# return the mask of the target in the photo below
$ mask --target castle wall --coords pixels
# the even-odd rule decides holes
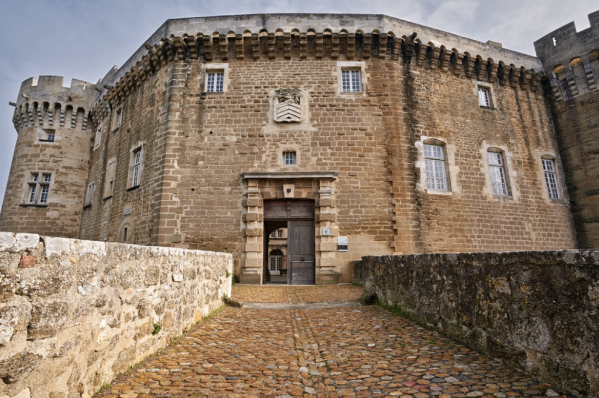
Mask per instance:
[[[196,48],[176,37],[163,41],[138,63],[135,72],[119,82],[99,104],[94,117],[101,124],[114,119],[116,109],[123,107],[122,127],[108,134],[105,143],[93,153],[90,180],[102,181],[108,159],[117,158],[117,179],[113,196],[107,200],[96,197],[84,216],[82,236],[89,239],[121,240],[125,224],[133,227],[132,242],[234,252],[236,275],[251,267],[260,269],[263,249],[262,207],[265,200],[289,197],[315,200],[317,267],[340,273],[344,281],[351,279],[349,261],[372,254],[573,248],[576,244],[563,175],[548,105],[538,86],[540,78],[536,71],[473,55],[447,51],[442,47],[375,33],[365,37],[352,50],[349,38],[336,42],[336,36],[274,36],[234,35],[196,39]],[[428,191],[423,176],[422,144],[432,138],[445,144],[451,189],[445,195]],[[299,88],[306,107],[302,123],[275,123],[272,114],[275,89]],[[493,196],[487,162],[488,148],[504,149],[510,194],[506,197]],[[141,187],[127,190],[131,148],[143,141],[144,168]],[[339,68],[349,65],[362,70],[364,92],[340,93]],[[559,200],[548,199],[540,157],[550,155],[558,167]],[[206,69],[225,68],[225,93],[206,93],[203,87]],[[490,90],[493,107],[479,107],[477,88],[482,84]],[[298,164],[284,167],[281,160],[283,150],[296,150]],[[336,236],[349,237],[349,252],[336,252]],[[336,176],[329,182],[315,181],[314,172]],[[293,184],[295,192],[286,197],[283,184]],[[319,234],[323,227],[331,228],[331,237]],[[529,56],[528,64],[539,67],[537,59]],[[288,177],[266,181],[282,173],[291,173]],[[243,173],[256,173],[253,178],[239,176]],[[292,173],[304,173],[301,179]]]
[[[54,396],[77,396],[89,398],[119,374],[161,349],[222,305],[222,298],[231,296],[232,258],[229,254],[44,237],[34,234],[16,234],[1,232],[0,238],[0,396],[25,396],[35,398]]]
[[[32,78],[23,82],[16,105],[13,119],[18,135],[0,218],[0,230],[6,231],[40,233],[52,236],[77,237],[85,189],[85,181],[88,173],[91,130],[88,125],[88,116],[95,85],[73,79],[70,87],[62,87],[63,77],[41,76],[38,83]],[[50,176],[49,188],[46,202],[41,197],[44,184],[32,184],[35,174],[41,183],[45,176]],[[54,134],[54,140],[48,140],[48,134]],[[35,191],[32,196],[31,190],[34,185]]]
[[[578,32],[573,22],[552,32],[535,42],[536,51],[548,76],[546,89],[551,100],[553,117],[566,174],[569,192],[571,196],[572,212],[577,232],[579,248],[595,248],[599,247],[599,163],[599,11],[589,14],[590,28]]]

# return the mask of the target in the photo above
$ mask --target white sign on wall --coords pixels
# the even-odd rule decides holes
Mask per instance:
[[[340,236],[338,238],[338,251],[348,251],[348,237],[344,237]]]

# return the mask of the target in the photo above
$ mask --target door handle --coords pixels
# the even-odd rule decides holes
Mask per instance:
[[[304,261],[305,259],[303,256],[300,260],[300,261]]]

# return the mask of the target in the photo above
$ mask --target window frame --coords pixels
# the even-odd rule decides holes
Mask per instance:
[[[129,169],[127,181],[127,190],[138,188],[141,184],[141,180],[143,175],[144,163],[144,143],[140,143],[131,148],[130,153]],[[139,153],[139,161],[137,164],[137,156]]]
[[[105,180],[103,192],[103,199],[107,199],[113,196],[114,190],[114,184],[116,180],[116,166],[117,162],[115,158],[108,160],[105,173]]]
[[[122,106],[119,106],[115,111],[114,117],[113,120],[113,126],[112,131],[114,131],[120,128],[122,123]]]
[[[269,271],[271,272],[275,271],[281,271],[283,268],[283,255],[277,255],[270,255],[269,267]],[[273,269],[273,264],[274,266],[275,269]]]
[[[22,205],[41,206],[47,206],[49,202],[50,192],[50,188],[52,181],[52,172],[36,171],[28,172],[28,175]]]
[[[341,67],[341,93],[358,93],[363,92],[362,77],[362,72],[360,68],[353,67]],[[348,90],[345,89],[346,85],[345,84],[346,81],[344,77],[346,74],[348,77],[347,84],[348,82]],[[354,75],[357,75],[358,79],[356,88],[355,84]]]
[[[95,194],[95,181],[91,181],[87,186],[84,204],[84,207],[90,207],[92,206]]]
[[[297,152],[298,151],[289,149],[290,150],[283,150],[282,153],[282,162],[283,166],[288,167],[297,166],[298,164],[298,159]],[[292,160],[292,163],[288,163],[288,160]],[[292,155],[292,156],[288,158],[288,155]]]
[[[475,84],[475,93],[477,97],[477,101],[480,108],[485,109],[496,109],[496,101],[492,85],[488,83],[484,82],[477,81]],[[481,103],[481,91],[484,91],[486,93],[486,97],[487,103],[485,104]]]
[[[451,192],[448,172],[446,150],[445,145],[441,145],[437,143],[429,143],[423,142],[423,148],[425,165],[424,169],[426,176],[426,185],[427,191],[444,192]],[[442,177],[438,175],[437,166],[441,164],[442,172]],[[440,155],[436,155],[433,153],[435,148],[439,148]],[[437,183],[439,179],[442,181],[443,187],[439,188]],[[433,173],[432,177],[430,174],[429,164],[431,166]],[[427,149],[430,148],[431,150],[427,155]],[[432,188],[431,185],[431,178],[432,180]]]
[[[490,148],[486,150],[487,156],[486,162],[489,168],[491,187],[493,195],[497,197],[511,197],[511,191],[509,183],[508,173],[506,165],[505,152],[500,150],[493,150],[496,148]],[[491,155],[497,155],[498,163],[491,162]],[[496,188],[501,183],[503,188],[500,193]],[[500,176],[503,181],[495,181],[494,177]]]
[[[207,93],[221,93],[225,92],[225,69],[207,69],[205,73],[205,77],[204,90]],[[210,81],[211,76],[214,76],[214,78],[211,85]],[[220,91],[215,89],[220,88]],[[220,82],[219,81],[218,77],[220,77]],[[219,88],[219,83],[221,84]]]
[[[552,201],[560,201],[562,197],[560,190],[559,178],[556,159],[552,157],[541,157],[541,164],[545,183],[545,187],[548,197]],[[553,183],[553,188],[549,180],[552,176],[554,180]],[[545,165],[550,165],[553,170],[548,170]]]
[[[95,150],[99,148],[102,139],[103,129],[103,124],[101,123],[95,133],[94,139],[94,143],[93,150]]]

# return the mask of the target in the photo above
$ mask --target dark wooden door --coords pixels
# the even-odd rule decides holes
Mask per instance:
[[[287,258],[288,264],[288,284],[299,285],[304,285],[315,284],[315,225],[313,220],[290,220],[288,223],[288,254]]]

